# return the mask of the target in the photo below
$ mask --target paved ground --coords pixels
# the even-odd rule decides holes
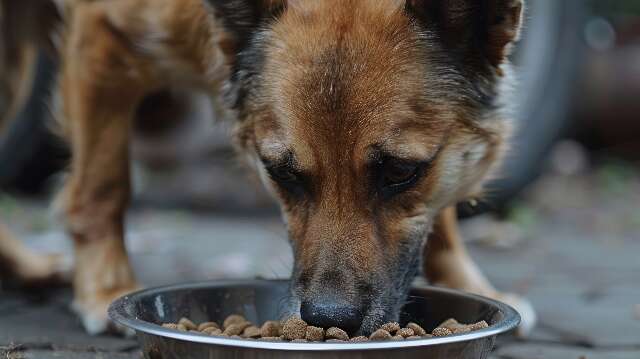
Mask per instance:
[[[506,221],[498,222],[485,216],[465,223],[464,230],[474,256],[491,279],[502,289],[522,293],[531,299],[540,316],[540,324],[529,339],[502,338],[493,354],[493,359],[635,359],[640,358],[640,210],[640,176],[623,164],[608,164],[586,174],[565,175],[551,174],[538,181],[520,205],[515,206]],[[172,210],[136,209],[130,214],[128,246],[141,280],[150,285],[209,278],[262,276],[270,278],[287,276],[290,266],[291,256],[278,218],[242,218],[203,213],[196,214]],[[68,308],[69,290],[61,289],[42,293],[28,293],[6,290],[0,293],[0,358],[140,358],[135,342],[110,336],[92,337],[85,335]],[[45,250],[69,247],[62,235],[49,221],[41,204],[20,202],[5,198],[0,203],[0,217],[22,235],[30,245]]]

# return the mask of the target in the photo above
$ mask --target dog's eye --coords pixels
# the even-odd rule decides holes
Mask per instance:
[[[405,184],[412,181],[417,177],[419,168],[417,164],[407,163],[395,163],[390,161],[383,164],[382,170],[383,176],[383,186],[395,186]]]
[[[280,183],[291,183],[298,182],[299,178],[295,171],[291,167],[284,165],[277,166],[268,168],[268,172],[273,180]]]
[[[261,158],[264,165],[264,167],[272,181],[281,189],[292,195],[299,197],[304,196],[308,189],[308,177],[297,168],[295,159],[292,154],[288,154],[287,156],[276,161],[270,160],[266,158]]]
[[[266,168],[268,173],[271,178],[279,187],[295,197],[302,197],[306,192],[307,182],[302,174],[296,171],[297,170],[290,165],[286,164],[281,164],[273,166],[267,166]]]
[[[377,172],[377,176],[378,190],[383,196],[387,198],[410,189],[419,179],[424,172],[427,163],[407,161],[393,158],[384,158],[378,161]]]

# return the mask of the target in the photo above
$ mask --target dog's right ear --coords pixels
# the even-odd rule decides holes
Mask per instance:
[[[409,14],[419,21],[422,25],[439,39],[444,47],[467,62],[476,65],[479,58],[484,58],[491,67],[497,68],[505,61],[510,49],[510,45],[518,40],[522,19],[523,7],[524,0],[406,0],[405,8]]]
[[[226,38],[221,44],[222,49],[228,57],[234,58],[236,54],[243,50],[248,46],[253,35],[257,31],[268,22],[278,17],[286,9],[286,0],[205,0],[212,6],[217,18],[222,22],[225,32]]]

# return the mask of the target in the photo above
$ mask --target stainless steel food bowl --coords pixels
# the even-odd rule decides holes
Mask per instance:
[[[273,358],[283,359],[296,358],[357,358],[376,359],[380,358],[479,359],[486,358],[492,349],[497,335],[515,329],[521,319],[515,310],[504,304],[485,298],[456,291],[426,286],[414,287],[402,315],[401,322],[415,321],[429,331],[446,319],[453,317],[464,323],[472,323],[485,319],[491,326],[479,331],[447,337],[404,341],[352,343],[294,343],[228,339],[166,329],[159,324],[176,322],[182,317],[187,317],[196,322],[215,321],[220,322],[228,315],[238,313],[255,323],[278,319],[286,299],[288,281],[249,280],[245,281],[219,281],[169,286],[144,290],[121,298],[114,302],[109,310],[110,317],[118,323],[135,330],[146,359]]]

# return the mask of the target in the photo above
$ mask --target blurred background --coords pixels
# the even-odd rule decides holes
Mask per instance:
[[[513,56],[520,82],[513,94],[514,120],[518,129],[501,177],[489,185],[489,196],[477,206],[461,204],[458,211],[464,219],[463,232],[481,266],[499,287],[531,298],[541,317],[541,327],[528,342],[504,343],[497,350],[496,358],[574,358],[587,357],[640,358],[640,257],[640,57],[640,0],[529,0],[523,37]],[[127,243],[140,277],[146,285],[224,277],[286,277],[290,270],[291,256],[275,203],[262,191],[259,182],[238,165],[229,142],[229,124],[211,121],[218,111],[203,94],[158,93],[140,106],[147,118],[172,118],[162,126],[137,123],[133,148],[134,204],[130,212]],[[1,17],[4,42],[0,56],[0,71],[6,79],[0,86],[0,216],[30,246],[45,251],[71,251],[61,228],[48,214],[47,205],[62,181],[69,151],[51,131],[49,100],[58,62],[46,42],[24,49],[7,47],[6,35],[25,30],[22,19]],[[178,121],[158,105],[169,101],[184,114]],[[7,63],[23,63],[18,80],[6,75]],[[21,334],[4,337],[0,325],[0,344]],[[3,1],[3,14],[17,2]],[[24,336],[35,329],[25,326]],[[38,11],[24,16],[38,17]]]

